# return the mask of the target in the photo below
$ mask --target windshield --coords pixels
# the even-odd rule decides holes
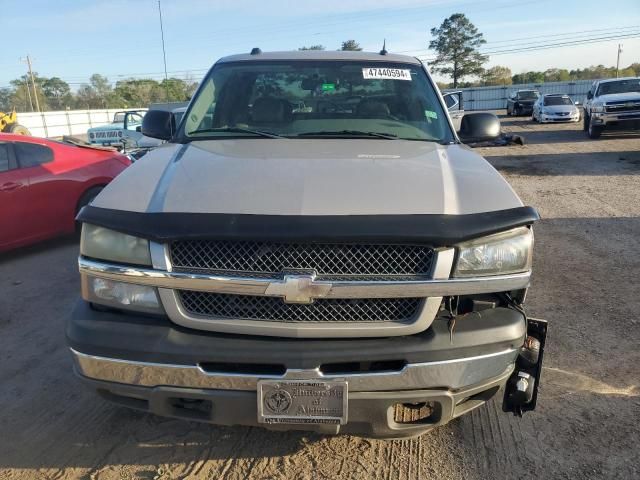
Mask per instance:
[[[570,105],[574,105],[573,104],[572,100],[568,97],[564,97],[555,96],[551,97],[545,97],[544,100],[544,105],[547,106]]]
[[[453,135],[435,89],[420,65],[345,61],[291,61],[287,62],[247,62],[218,65],[204,81],[191,105],[182,129],[181,138],[185,141],[202,138],[255,137],[260,133],[291,138],[366,136],[379,139],[395,138],[444,142],[454,141]]]
[[[537,99],[539,96],[538,92],[534,91],[521,91],[517,94],[519,99]]]
[[[627,80],[623,80],[603,83],[599,86],[597,94],[598,96],[602,95],[623,93],[636,92],[640,92],[640,79],[629,79]]]

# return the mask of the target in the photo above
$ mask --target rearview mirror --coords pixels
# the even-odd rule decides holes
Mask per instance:
[[[176,130],[176,126],[173,113],[159,110],[150,110],[144,117],[141,130],[143,134],[148,137],[164,140],[168,140],[172,137]]]
[[[472,143],[489,141],[497,139],[500,135],[501,128],[499,119],[496,115],[486,112],[475,112],[466,114],[462,117],[461,126],[458,135],[460,139],[463,143]]]

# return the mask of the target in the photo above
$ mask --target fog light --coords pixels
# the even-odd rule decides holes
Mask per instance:
[[[155,287],[125,283],[106,279],[91,277],[83,277],[83,296],[87,301],[98,304],[116,308],[133,310],[150,313],[162,313],[163,311]]]

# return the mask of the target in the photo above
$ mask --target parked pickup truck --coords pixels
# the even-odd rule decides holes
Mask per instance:
[[[535,210],[522,202],[498,172],[463,143],[494,140],[501,133],[497,116],[487,113],[465,114],[458,134],[452,126],[445,104],[425,66],[415,58],[385,53],[307,51],[271,53],[254,52],[220,59],[206,75],[178,128],[171,112],[151,111],[144,117],[142,133],[168,142],[142,157],[109,185],[78,216],[82,229],[79,263],[83,296],[71,314],[66,333],[77,374],[103,397],[121,405],[168,416],[228,425],[257,425],[275,429],[300,429],[388,438],[415,436],[472,410],[502,391],[504,410],[520,414],[535,407],[547,323],[528,318],[522,306],[531,276]]]
[[[584,102],[583,128],[589,137],[593,139],[599,138],[604,130],[613,128],[632,129],[640,129],[640,77],[634,78],[607,79],[594,82]]]
[[[142,121],[148,110],[132,110],[128,111],[115,112],[112,123],[96,127],[88,128],[87,135],[89,143],[95,145],[120,147],[125,146],[129,148],[149,148],[158,146],[161,142],[156,139],[144,136],[141,132]]]

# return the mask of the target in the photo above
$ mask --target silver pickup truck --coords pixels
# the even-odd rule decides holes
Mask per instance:
[[[443,100],[424,65],[415,58],[385,53],[307,51],[271,53],[253,52],[219,59],[203,80],[179,126],[169,112],[149,111],[142,125],[143,134],[167,141],[119,175],[77,218],[82,224],[80,267],[82,294],[68,322],[66,334],[77,374],[103,397],[119,404],[163,415],[227,425],[258,425],[274,429],[300,429],[388,438],[415,436],[472,410],[501,392],[504,410],[520,414],[535,407],[547,323],[528,318],[522,308],[531,275],[535,210],[523,204],[498,171],[461,142],[487,142],[500,134],[499,119],[488,113],[465,113],[458,133],[453,127]]]
[[[583,128],[589,138],[596,139],[607,129],[631,129],[640,130],[640,77],[634,78],[621,78],[600,80],[593,83],[584,102]]]

